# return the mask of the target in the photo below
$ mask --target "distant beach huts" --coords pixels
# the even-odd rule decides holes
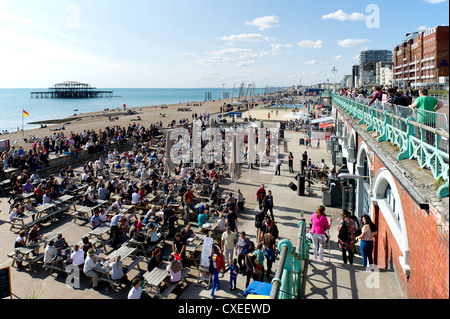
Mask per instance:
[[[31,92],[30,94],[31,98],[67,98],[69,99],[86,98],[113,97],[113,91],[102,91],[90,86],[90,84],[73,81],[68,81],[56,84],[49,88],[47,92]]]

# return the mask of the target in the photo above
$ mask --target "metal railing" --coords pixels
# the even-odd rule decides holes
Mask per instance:
[[[302,281],[304,265],[305,260],[308,259],[310,244],[306,237],[306,222],[303,220],[298,223],[299,228],[297,244],[295,251],[291,242],[285,239],[280,241],[278,244],[278,249],[280,252],[280,257],[277,269],[274,277],[272,280],[272,288],[269,299],[296,299],[301,298],[303,292],[302,289]]]
[[[355,119],[359,119],[358,124],[367,124],[366,131],[376,131],[379,135],[377,139],[378,142],[386,141],[390,142],[399,149],[397,160],[410,159],[416,159],[420,167],[429,169],[435,179],[444,181],[444,184],[439,187],[436,193],[438,197],[443,198],[449,195],[449,141],[448,122],[446,131],[444,128],[444,124],[437,119],[446,119],[446,115],[441,113],[429,112],[426,115],[429,120],[436,121],[435,127],[429,124],[424,123],[417,117],[417,113],[409,113],[411,109],[399,106],[390,107],[389,105],[378,103],[374,103],[375,105],[368,106],[367,103],[362,103],[334,94],[333,97],[333,102]]]

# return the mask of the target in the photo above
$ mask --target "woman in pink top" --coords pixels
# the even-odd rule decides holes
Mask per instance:
[[[322,204],[317,208],[316,212],[312,215],[311,220],[312,227],[310,232],[312,237],[313,243],[313,255],[315,260],[317,260],[317,254],[319,254],[319,260],[323,262],[323,253],[325,238],[325,229],[329,229],[333,218],[330,218],[330,223],[325,215],[325,208]]]

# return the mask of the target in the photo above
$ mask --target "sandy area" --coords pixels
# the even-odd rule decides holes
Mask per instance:
[[[114,110],[86,113],[79,115],[69,117],[63,121],[71,124],[64,124],[65,130],[56,132],[64,132],[65,137],[71,133],[80,133],[86,130],[98,130],[108,126],[112,126],[116,125],[126,127],[130,124],[136,123],[147,128],[153,123],[161,121],[165,127],[174,120],[178,121],[186,117],[192,123],[192,113],[203,114],[212,114],[220,112],[220,108],[225,103],[230,103],[232,99],[226,99],[222,100],[194,102],[189,103],[188,107],[186,103],[166,105],[162,109],[162,106],[152,106],[136,108],[130,108],[137,113],[133,115],[121,115],[125,112],[120,112],[116,109]],[[39,128],[27,130],[23,132],[15,132],[5,135],[0,135],[0,139],[10,139],[11,146],[17,140],[16,146],[22,146],[26,151],[31,147],[32,143],[26,143],[23,139],[32,136],[39,138],[50,136],[55,132],[50,130],[61,128],[62,124],[53,124],[43,128]],[[183,112],[177,110],[180,108],[189,108],[192,110]],[[118,120],[110,121],[109,116],[113,118],[117,116]],[[138,121],[134,121],[138,115],[142,119]],[[81,117],[78,121],[73,119]],[[160,115],[165,113],[165,116]]]

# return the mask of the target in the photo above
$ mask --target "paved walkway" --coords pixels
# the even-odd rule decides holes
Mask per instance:
[[[336,226],[340,211],[339,208],[327,208],[326,213],[334,219],[331,231],[331,241],[330,250],[326,249],[324,263],[311,260],[307,263],[305,286],[305,299],[366,298],[404,298],[393,272],[385,271],[377,272],[380,280],[373,280],[373,273],[366,272],[362,267],[359,254],[355,258],[353,266],[343,265],[340,253],[335,243],[337,236]],[[279,229],[281,239],[289,239],[295,245],[297,240],[298,226],[301,211],[305,212],[304,216],[308,224],[311,215],[322,201],[321,183],[312,186],[316,196],[299,196],[287,186],[294,181],[295,174],[288,173],[287,155],[281,146],[280,151],[283,161],[280,177],[271,174],[261,174],[257,168],[250,172],[244,167],[237,185],[246,199],[246,212],[239,216],[238,226],[240,231],[244,231],[255,241],[254,212],[257,204],[255,192],[262,183],[273,193],[275,206],[274,213]],[[103,284],[99,292],[90,288],[88,283],[83,283],[79,289],[72,289],[65,285],[65,275],[54,274],[50,275],[39,267],[32,272],[18,270],[14,266],[11,269],[13,293],[22,298],[30,298],[34,295],[38,299],[83,299],[126,298],[129,287],[114,293]],[[9,225],[3,222],[8,216],[7,199],[2,198],[0,220],[0,268],[11,266],[11,260],[5,256],[11,251],[17,234],[9,230]],[[89,226],[79,221],[75,223],[70,217],[63,217],[54,225],[45,226],[45,231],[59,232],[64,233],[69,243],[78,242],[82,236],[89,232]],[[188,282],[175,291],[179,299],[198,299],[209,298],[210,291],[196,285],[198,272],[195,268],[189,273]],[[215,293],[215,298],[243,298],[242,293],[245,288],[245,277],[239,276],[236,290],[228,291],[228,274],[220,279],[221,289]],[[294,155],[294,170],[298,173],[300,169],[300,158],[306,147],[298,145],[301,133],[286,131],[285,138],[288,142],[288,148]],[[324,142],[319,148],[310,148],[306,150],[316,165],[323,158],[327,164],[331,166],[331,154],[326,152]],[[228,190],[234,190],[234,184],[225,180],[221,185]],[[266,123],[266,127],[274,126],[276,123]],[[276,271],[276,262],[272,270]],[[145,263],[140,269],[146,269]]]

